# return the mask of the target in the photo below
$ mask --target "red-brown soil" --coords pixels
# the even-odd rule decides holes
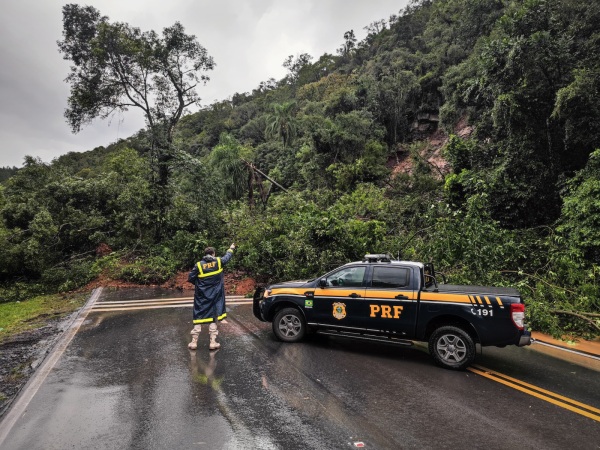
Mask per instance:
[[[224,271],[226,295],[240,295],[244,296],[251,295],[255,290],[257,283],[252,277],[241,271]],[[191,291],[195,288],[187,280],[189,272],[185,271],[178,273],[173,277],[164,283],[151,286],[158,286],[167,289],[173,289],[181,291]],[[118,280],[111,279],[101,275],[95,280],[85,286],[84,290],[91,290],[98,287],[116,287],[120,288],[135,287],[140,287],[139,284]]]
[[[225,287],[227,295],[240,295],[245,296],[253,293],[256,287],[257,282],[242,271],[224,271]],[[193,290],[193,285],[188,282],[188,272],[180,272],[173,278],[162,285],[161,287],[180,290]]]

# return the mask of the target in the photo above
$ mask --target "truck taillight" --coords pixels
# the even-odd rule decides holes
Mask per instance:
[[[518,329],[522,330],[524,329],[525,311],[525,305],[520,303],[512,303],[510,306],[511,313],[511,317],[515,325]]]

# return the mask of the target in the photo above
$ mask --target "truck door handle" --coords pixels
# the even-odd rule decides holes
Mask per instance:
[[[349,297],[354,298],[360,298],[361,296],[361,295],[354,293],[353,293],[349,295]]]
[[[397,299],[407,299],[409,298],[405,295],[400,294],[394,297]]]

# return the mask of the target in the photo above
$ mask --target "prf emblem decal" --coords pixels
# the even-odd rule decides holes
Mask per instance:
[[[339,320],[340,320],[346,317],[346,305],[343,303],[335,302],[337,303],[333,303],[333,317]]]
[[[313,300],[306,299],[305,302],[305,307],[308,308],[312,308],[313,306]]]

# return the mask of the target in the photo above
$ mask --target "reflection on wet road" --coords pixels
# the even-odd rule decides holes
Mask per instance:
[[[93,310],[4,443],[2,449],[65,448],[304,449],[335,449],[359,447],[384,449],[415,448],[600,448],[600,422],[471,372],[453,372],[435,367],[423,347],[402,348],[313,335],[300,344],[284,344],[275,340],[269,326],[254,319],[249,304],[229,303],[228,323],[220,325],[221,350],[209,353],[207,327],[203,327],[197,352],[187,350],[192,312],[188,306],[117,311]],[[600,408],[600,364],[585,367],[576,361],[563,361],[528,348],[485,349],[477,361],[482,367],[474,370],[498,374],[568,398],[594,408]],[[103,294],[103,301],[158,299],[171,302],[172,292],[121,292]]]

